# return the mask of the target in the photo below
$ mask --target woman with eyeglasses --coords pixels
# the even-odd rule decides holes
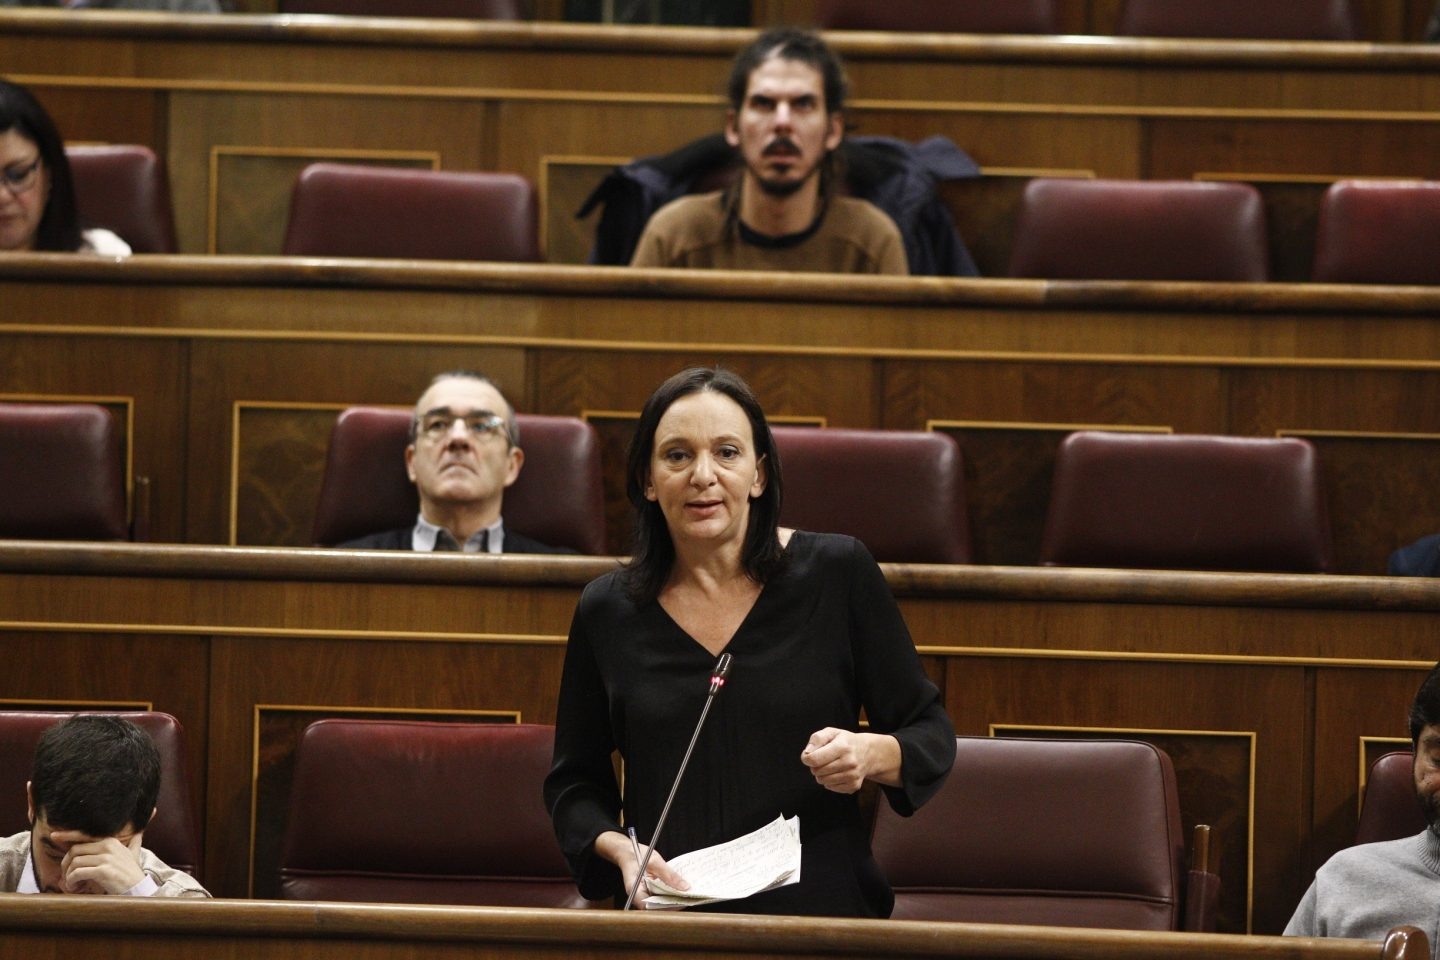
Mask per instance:
[[[18,85],[0,79],[0,252],[48,251],[89,253],[107,256],[129,256],[131,247],[113,232],[103,229],[81,229],[71,175],[62,139],[49,115],[29,91]]]

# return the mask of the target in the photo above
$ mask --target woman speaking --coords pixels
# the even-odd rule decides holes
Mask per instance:
[[[896,811],[908,815],[938,789],[954,760],[954,733],[882,575],[866,548],[853,538],[779,528],[782,470],[763,411],[744,381],[728,371],[695,367],[669,378],[648,400],[628,449],[627,494],[638,511],[636,552],[628,565],[588,584],[573,616],[559,698],[554,763],[545,785],[545,801],[580,890],[587,898],[624,897],[638,877],[639,857],[625,826],[649,844],[707,696],[710,675],[722,651],[734,659],[722,694],[714,698],[646,873],[683,890],[688,884],[664,859],[740,837],[783,816],[799,819],[802,856],[799,882],[694,909],[754,913],[887,917],[894,897],[869,850],[868,826],[856,795],[866,780],[877,782]],[[617,749],[623,761],[623,796],[611,757]]]

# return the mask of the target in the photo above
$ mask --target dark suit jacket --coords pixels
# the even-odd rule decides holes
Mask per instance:
[[[365,536],[339,544],[338,548],[388,550],[412,550],[414,524],[408,526]],[[504,532],[503,553],[554,554],[575,554],[575,550],[564,547],[554,547],[532,539],[507,528]]]
[[[1440,534],[1431,534],[1393,552],[1388,559],[1387,573],[1392,576],[1440,577]]]

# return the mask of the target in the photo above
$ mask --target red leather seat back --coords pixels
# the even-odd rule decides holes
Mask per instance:
[[[196,876],[201,865],[202,847],[199,822],[190,785],[183,730],[175,717],[165,713],[113,711],[115,715],[130,719],[147,732],[155,742],[161,758],[161,786],[155,818],[145,830],[143,845],[173,867]],[[43,731],[73,713],[42,711],[0,711],[0,814],[0,836],[27,829],[25,783],[30,780],[35,747]]]
[[[1178,929],[1182,922],[1184,842],[1173,769],[1167,755],[1150,744],[1132,741],[1040,740],[958,737],[956,763],[940,792],[910,818],[899,817],[885,802],[878,803],[872,850],[897,893],[893,918],[1158,930]]]
[[[1414,754],[1408,750],[1383,754],[1373,762],[1368,772],[1355,840],[1356,844],[1404,838],[1416,835],[1426,827],[1425,815],[1416,794],[1413,771]]]
[[[880,562],[969,563],[971,550],[961,449],[952,437],[939,432],[808,428],[777,426],[772,429],[781,461],[784,485],[781,524],[818,532],[844,533],[859,538]]]
[[[1123,0],[1115,30],[1116,35],[1130,36],[1297,40],[1354,40],[1359,38],[1357,10],[1350,0],[1187,0]]]
[[[525,0],[279,0],[278,13],[301,14],[325,14],[359,16],[386,16],[507,20],[523,20],[528,18]]]
[[[319,162],[303,168],[294,186],[283,253],[315,257],[356,257],[491,261],[535,261],[539,260],[537,199],[530,181],[515,174],[441,171]]]
[[[306,728],[298,747],[281,870],[281,894],[289,899],[563,907],[588,905],[575,887],[556,840],[540,792],[553,752],[553,728],[545,725],[347,720],[320,720]]]
[[[1285,572],[1329,572],[1334,567],[1330,528],[1315,449],[1301,439],[1119,433],[1084,431],[1067,436],[1058,449],[1041,549],[1041,564]]]
[[[1330,283],[1440,284],[1440,224],[1440,181],[1381,181],[1341,180],[1329,186],[1321,202],[1312,280]]]
[[[0,538],[118,540],[129,538],[126,502],[126,471],[118,426],[107,409],[90,404],[0,403]]]
[[[76,145],[65,148],[76,195],[77,209],[83,226],[103,227],[116,233],[137,253],[174,253],[178,250],[169,184],[164,163],[153,151],[142,145]]]
[[[1090,280],[1265,281],[1270,276],[1265,213],[1260,193],[1248,184],[1184,181],[1102,180],[1036,177],[1024,189],[1016,218],[1009,270],[1011,277]]]
[[[593,427],[579,418],[518,414],[517,419],[525,461],[518,479],[505,493],[502,512],[506,527],[549,545],[568,547],[589,555],[606,553],[604,500],[599,439]],[[404,458],[412,412],[408,409],[356,406],[341,412],[332,431],[313,533],[315,544],[330,546],[365,535],[414,524],[419,508],[418,496],[405,471]]]
[[[1057,0],[1001,0],[997,2],[938,2],[934,0],[888,0],[884,4],[872,0],[819,0],[814,21],[820,29],[877,30],[882,31],[1051,34],[1060,32]]]

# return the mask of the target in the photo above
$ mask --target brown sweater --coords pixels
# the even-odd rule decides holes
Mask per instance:
[[[883,212],[866,201],[845,197],[832,197],[818,227],[797,242],[782,246],[762,245],[745,241],[723,191],[681,197],[656,212],[648,222],[632,259],[631,266],[890,274],[908,275],[906,255],[898,228]]]

